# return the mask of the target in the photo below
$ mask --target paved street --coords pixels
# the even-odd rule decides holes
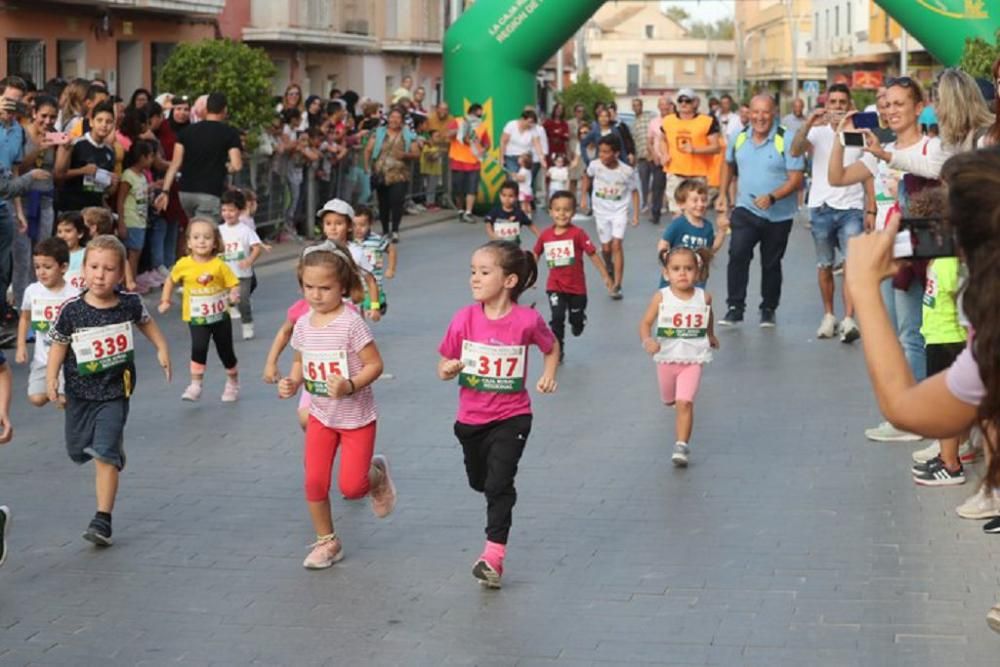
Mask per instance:
[[[30,408],[24,396],[27,369],[15,367],[14,442],[0,452],[0,500],[14,510],[10,558],[0,574],[0,665],[552,665],[627,664],[795,666],[997,665],[998,640],[983,620],[999,589],[1000,542],[952,511],[973,488],[919,489],[909,479],[910,446],[868,443],[861,431],[878,421],[859,347],[812,339],[820,315],[809,232],[796,227],[786,262],[785,295],[776,331],[757,328],[755,274],[747,324],[720,333],[722,347],[706,374],[698,401],[691,468],[676,471],[670,463],[674,418],[658,401],[653,364],[641,349],[635,328],[657,280],[654,226],[629,229],[624,302],[609,301],[590,266],[589,324],[582,338],[569,340],[557,394],[534,398],[535,422],[518,479],[518,496],[502,591],[482,591],[469,572],[483,542],[485,502],[467,487],[460,450],[452,434],[457,389],[435,379],[436,347],[454,310],[470,301],[467,280],[469,252],[485,239],[482,228],[450,222],[403,233],[399,276],[389,284],[389,316],[374,329],[391,378],[375,385],[380,412],[378,449],[390,455],[400,500],[393,516],[377,521],[366,502],[333,501],[347,557],[329,571],[307,572],[300,565],[313,534],[302,495],[301,440],[292,403],[258,380],[271,338],[297,291],[290,263],[263,267],[255,303],[258,340],[236,345],[244,375],[242,399],[230,407],[219,403],[224,374],[213,355],[202,402],[181,404],[190,344],[177,310],[159,320],[169,335],[177,378],[169,387],[158,374],[149,344],[139,347],[139,380],[127,433],[128,462],[115,515],[115,547],[99,552],[79,537],[93,514],[93,471],[73,465],[64,454],[61,413]],[[709,286],[721,305],[725,298],[725,254],[716,261]],[[548,316],[543,289],[524,295]],[[540,358],[533,352],[530,375],[537,377]]]

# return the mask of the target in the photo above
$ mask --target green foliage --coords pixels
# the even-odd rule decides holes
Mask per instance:
[[[672,5],[666,8],[665,15],[675,21],[682,24],[690,18],[690,14],[682,6]]]
[[[567,110],[567,115],[571,116],[572,109],[578,104],[582,104],[585,108],[586,118],[591,119],[593,107],[598,102],[611,103],[615,98],[614,92],[606,85],[596,80],[592,80],[588,71],[584,70],[579,76],[577,82],[568,86],[557,96],[557,100],[563,103]]]
[[[711,23],[695,21],[690,24],[689,33],[690,37],[705,39],[724,40],[733,40],[735,33],[734,24],[732,18],[723,18]]]
[[[229,39],[221,40],[206,39],[200,42],[179,44],[164,65],[157,83],[158,89],[170,91],[175,94],[189,94],[193,99],[202,94],[221,92],[227,96],[230,123],[255,135],[269,120],[275,111],[271,101],[271,85],[276,69],[265,51]]]
[[[991,78],[991,68],[993,63],[1000,55],[1000,32],[998,32],[993,45],[980,38],[971,39],[967,38],[963,54],[958,67],[975,77]]]

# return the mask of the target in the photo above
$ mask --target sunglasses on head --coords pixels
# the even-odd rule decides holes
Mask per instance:
[[[899,86],[908,88],[913,87],[915,88],[919,86],[915,80],[907,76],[892,78],[888,79],[886,86],[889,87]]]
[[[684,104],[693,102],[692,98],[686,97],[680,97],[678,98],[677,99],[677,103]]]

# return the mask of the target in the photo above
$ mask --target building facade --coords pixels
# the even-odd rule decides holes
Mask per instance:
[[[679,88],[692,88],[702,97],[735,91],[736,81],[735,49],[732,40],[693,39],[686,28],[663,13],[658,3],[640,1],[608,3],[597,12],[584,30],[584,50],[587,68],[591,76],[612,88],[621,103],[631,97],[641,97],[651,104],[659,94],[674,94]]]

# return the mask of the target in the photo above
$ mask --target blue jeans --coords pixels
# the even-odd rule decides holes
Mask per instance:
[[[864,232],[863,213],[862,209],[837,209],[824,205],[810,209],[811,221],[811,229],[819,268],[829,268],[834,265],[835,247],[839,247],[842,254],[846,257],[848,239]]]
[[[920,331],[922,323],[922,308],[923,286],[915,280],[906,291],[893,288],[892,279],[881,282],[881,294],[891,321],[894,327],[908,363],[917,382],[926,378],[926,362],[925,341]]]
[[[176,221],[169,221],[161,216],[153,216],[150,233],[150,259],[154,268],[164,266],[170,270],[176,261],[176,254],[178,230],[178,225]]]

